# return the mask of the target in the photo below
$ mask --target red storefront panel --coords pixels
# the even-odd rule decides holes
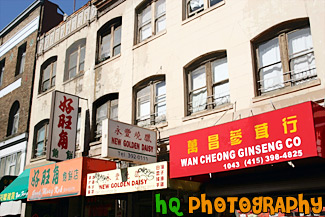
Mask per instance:
[[[304,158],[320,156],[324,156],[321,139],[324,138],[325,109],[317,104],[310,102],[304,103],[258,115],[224,124],[207,128],[170,137],[170,177],[173,178],[204,174],[244,168],[287,161]]]

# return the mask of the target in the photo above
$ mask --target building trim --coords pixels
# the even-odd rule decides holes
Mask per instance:
[[[14,137],[1,142],[0,143],[0,148],[1,150],[3,146],[17,144],[23,141],[27,141],[28,135],[27,133],[23,133],[19,135]]]
[[[19,79],[9,85],[1,90],[0,91],[0,98],[1,98],[13,91],[21,86],[21,84],[22,78],[19,78]]]
[[[39,20],[39,16],[38,16],[35,18],[29,23],[19,31],[12,37],[7,41],[0,47],[0,56],[2,56],[18,44],[28,36],[32,33],[38,29]]]

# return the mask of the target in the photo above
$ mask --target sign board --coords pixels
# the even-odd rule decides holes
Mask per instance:
[[[320,156],[324,156],[323,150],[325,129],[325,109],[317,104],[310,102],[304,103],[281,109],[220,125],[207,128],[170,137],[170,177],[173,178],[190,176],[232,170],[299,159],[304,158]]]
[[[86,186],[86,174],[109,169],[115,169],[116,167],[115,163],[111,161],[82,157],[70,160],[35,168],[30,169],[30,172],[28,188],[28,195],[27,200],[31,201],[49,199],[74,196],[83,195],[85,194]]]
[[[154,131],[143,128],[137,126],[124,123],[108,119],[103,121],[102,128],[102,157],[114,158],[140,163],[152,163],[157,161],[157,145],[156,132]]]
[[[127,168],[127,180],[124,182],[122,182],[122,175],[120,169],[96,173],[92,173],[87,175],[87,181],[86,196],[102,195],[111,194],[132,192],[150,190],[167,189],[167,162],[160,162],[158,163],[148,164],[140,166],[132,167]]]
[[[50,117],[49,130],[49,136],[46,160],[61,161],[74,158],[75,154],[77,127],[78,108],[79,104],[79,98],[76,96],[61,92],[57,91],[54,91],[52,97],[52,105]]]

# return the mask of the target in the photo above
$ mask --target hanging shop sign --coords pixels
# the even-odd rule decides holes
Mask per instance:
[[[317,104],[310,102],[304,103],[247,118],[191,132],[181,134],[170,137],[170,177],[173,178],[204,174],[238,169],[299,159],[318,156],[325,157],[324,153],[325,113],[325,109]]]
[[[116,158],[118,159],[130,161],[138,163],[152,163],[157,161],[156,132],[151,130],[132,125],[108,119],[103,121],[102,128],[103,135],[102,136],[103,140],[102,145],[102,157]]]
[[[109,171],[87,174],[87,183],[86,196],[102,195],[111,194],[132,192],[150,190],[167,189],[167,162],[160,162],[140,166],[132,167],[127,168],[127,177],[126,181],[122,182],[122,177],[121,170],[119,169]]]
[[[77,118],[78,114],[79,98],[76,96],[61,92],[57,91],[54,91],[52,97],[52,105],[50,117],[49,130],[49,141],[46,158],[47,160],[60,161],[71,159],[75,157],[76,138],[77,132]]]
[[[31,201],[48,199],[65,197],[83,195],[85,195],[86,183],[81,181],[86,179],[86,174],[92,172],[103,171],[109,169],[116,169],[115,162],[109,161],[89,158],[83,157],[70,160],[30,169],[30,173],[28,189],[28,195],[27,200]]]

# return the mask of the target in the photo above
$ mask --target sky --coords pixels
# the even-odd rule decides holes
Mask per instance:
[[[0,31],[5,27],[13,20],[30,5],[36,0],[0,0]],[[70,15],[74,12],[73,11],[74,0],[49,0],[52,2],[58,5],[66,14]],[[76,2],[76,11],[88,2],[88,0],[75,0]]]

